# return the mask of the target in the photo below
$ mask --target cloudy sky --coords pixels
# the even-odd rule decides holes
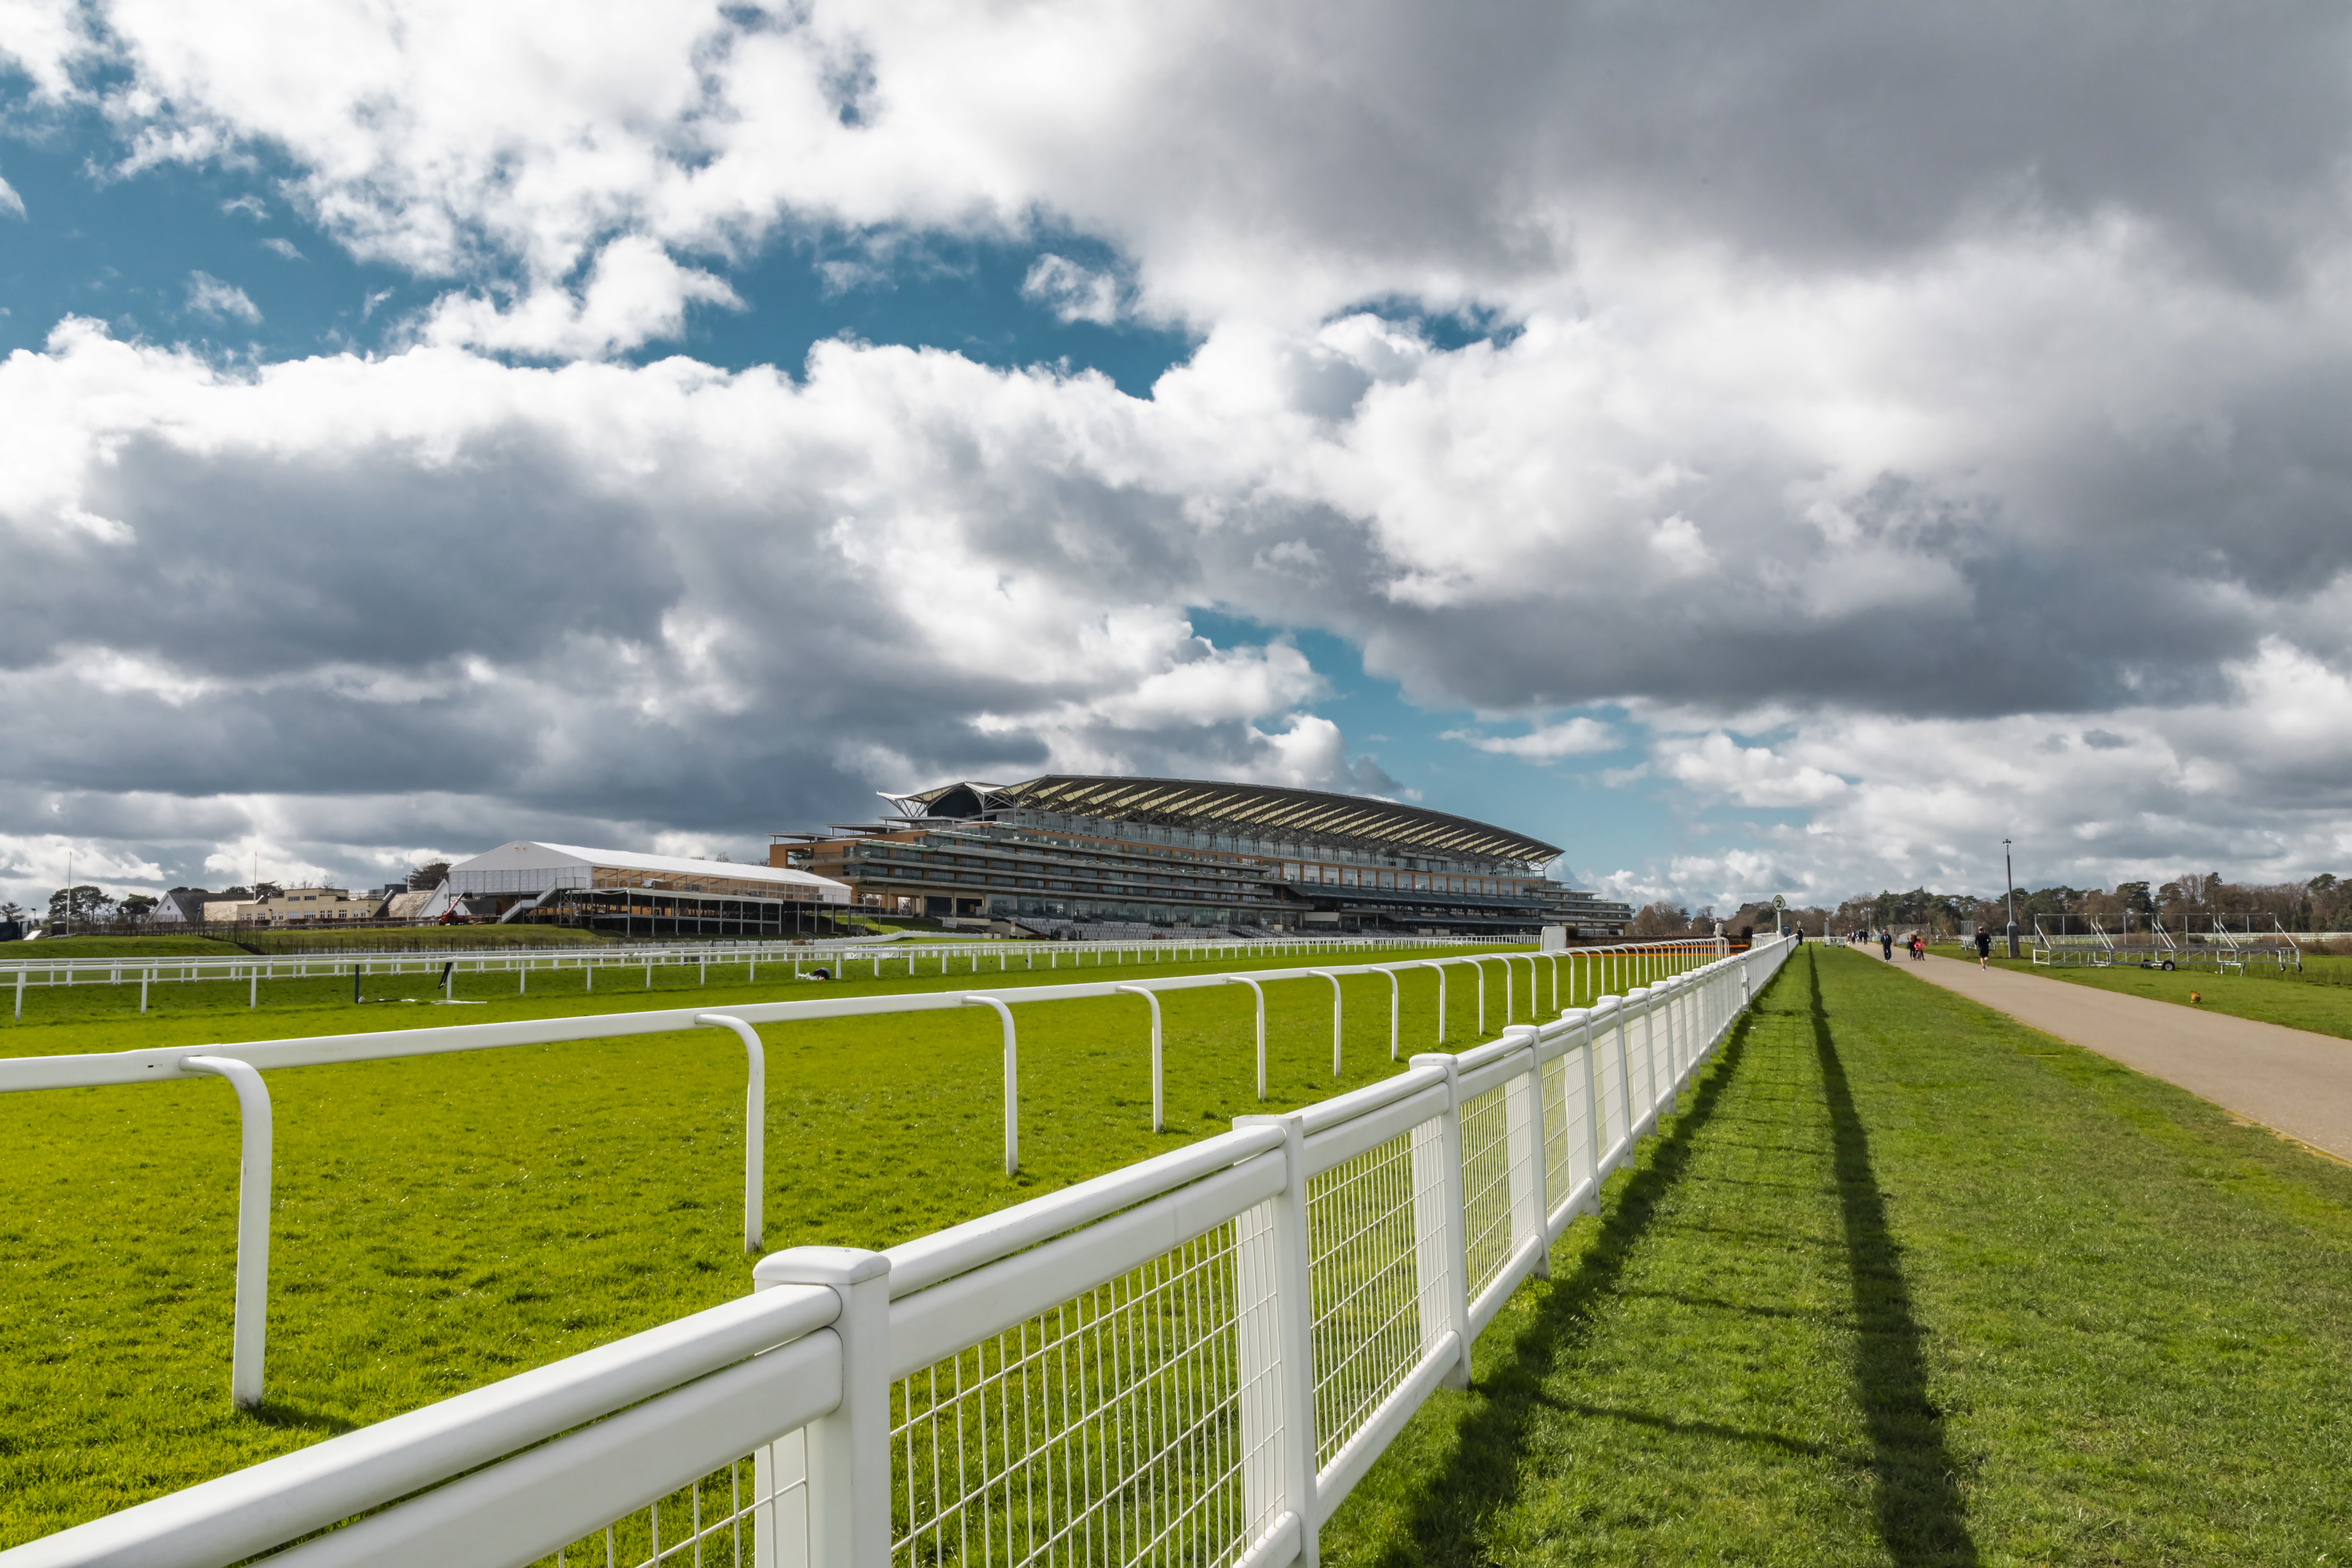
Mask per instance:
[[[0,897],[46,896],[66,867],[116,891],[264,876],[363,883],[518,836],[759,856],[768,831],[862,817],[878,789],[1074,770],[1244,777],[1402,796],[1552,837],[1570,878],[1638,897],[1829,899],[1885,886],[1997,889],[2004,835],[2032,883],[2212,869],[2256,879],[2352,870],[2352,23],[2341,5],[2195,5],[929,4],[517,6],[488,0],[0,0]]]

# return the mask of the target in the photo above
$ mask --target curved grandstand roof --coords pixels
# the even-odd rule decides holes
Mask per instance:
[[[1014,806],[1149,825],[1263,837],[1294,836],[1364,841],[1403,851],[1544,862],[1561,854],[1559,847],[1481,822],[1390,801],[1278,786],[1205,781],[1074,775],[1050,775],[1003,786],[962,780],[913,795],[887,796],[908,816],[969,816]]]

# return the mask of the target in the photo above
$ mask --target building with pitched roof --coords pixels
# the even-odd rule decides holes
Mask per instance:
[[[772,836],[772,864],[801,868],[848,885],[862,904],[954,921],[1025,924],[1049,930],[1065,923],[1520,935],[1559,924],[1589,938],[1621,934],[1633,910],[1546,877],[1560,849],[1523,834],[1410,804],[1281,786],[1206,781],[1050,775],[1008,785],[961,781],[910,795],[883,795],[889,810],[879,821]]]

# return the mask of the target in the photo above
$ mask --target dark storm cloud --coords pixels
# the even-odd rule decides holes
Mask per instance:
[[[197,455],[142,436],[89,472],[85,507],[130,526],[135,543],[26,564],[5,590],[4,658],[18,668],[96,631],[114,649],[154,655],[190,673],[242,679],[334,662],[405,671],[441,662],[457,649],[496,660],[531,658],[577,635],[642,640],[654,635],[679,584],[636,504],[619,505],[569,479],[564,458],[526,430],[486,433],[445,463],[381,447],[293,461],[236,453]]]
[[[2037,211],[2063,222],[2120,207],[2156,220],[2186,252],[2252,287],[2272,287],[2293,269],[2312,226],[2336,223],[2352,87],[2343,69],[2352,23],[2339,6],[2174,7],[2157,15],[2138,5],[1762,5],[1716,4],[1307,8],[1259,14],[1254,47],[1171,59],[1175,110],[1198,113],[1199,173],[1226,167],[1245,194],[1218,193],[1218,206],[1249,206],[1297,230],[1316,250],[1532,273],[1554,269],[1580,216],[1622,216],[1752,251],[1769,266],[1875,265],[1947,241],[1970,224]],[[1152,190],[1181,214],[1192,192]]]

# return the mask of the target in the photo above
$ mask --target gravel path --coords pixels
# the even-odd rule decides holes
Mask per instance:
[[[2352,1161],[2352,1041],[2014,972],[1978,969],[1977,964],[1932,956],[1920,964],[1897,957],[1895,966],[2008,1015],[2034,1028],[2175,1084],[2234,1112],[2346,1161]]]

